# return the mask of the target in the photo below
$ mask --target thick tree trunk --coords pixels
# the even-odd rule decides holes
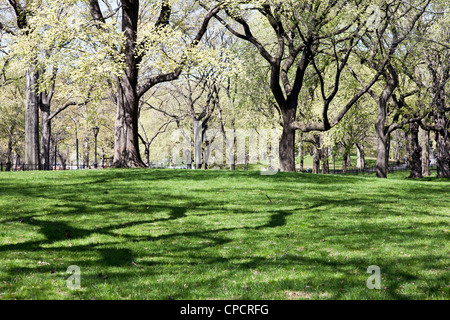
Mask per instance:
[[[378,178],[387,178],[389,162],[389,151],[390,139],[389,135],[383,136],[385,135],[381,136],[377,136],[377,170],[376,174]]]
[[[398,85],[398,77],[396,71],[392,66],[388,65],[387,68],[389,72],[385,76],[387,84],[382,93],[377,100],[378,110],[377,120],[375,124],[375,130],[377,138],[377,171],[376,176],[379,178],[387,178],[389,167],[389,157],[391,137],[390,138],[391,133],[389,130],[389,126],[386,126],[387,114],[387,101],[391,98],[394,91]]]
[[[290,125],[285,125],[282,134],[280,142],[279,150],[279,154],[281,171],[295,172],[295,130],[290,127]]]
[[[422,168],[421,155],[422,151],[419,142],[419,123],[411,123],[410,126],[410,139],[409,143],[410,147],[410,152],[411,154],[409,163],[411,171],[409,178],[423,178],[422,173]]]
[[[448,132],[449,122],[444,111],[445,101],[445,97],[444,92],[434,93],[438,97],[434,100],[436,100],[437,106],[433,116],[434,120],[434,125],[436,132],[436,137],[435,135],[436,142],[437,164],[437,177],[442,178],[450,178],[450,165],[449,134]]]
[[[439,77],[437,73],[433,73],[434,82],[433,91],[433,97],[434,109],[433,115],[434,123],[434,127],[436,134],[437,171],[437,177],[442,178],[450,178],[450,148],[449,133],[450,121],[447,117],[445,109],[446,105],[445,97],[446,99],[445,87],[443,82],[449,79],[448,75]]]
[[[342,163],[342,172],[345,173],[347,172],[347,169],[349,165],[348,163],[349,163],[348,159],[350,150],[348,148],[344,147],[344,151]]]
[[[321,153],[322,165],[322,174],[329,174],[329,160],[328,151],[328,147],[322,147]]]
[[[295,116],[296,110],[292,108],[283,111],[283,119],[284,121],[283,130],[280,141],[279,150],[280,167],[281,171],[292,172],[296,172],[295,161],[295,129],[292,128],[292,124],[295,120]]]
[[[49,119],[50,115],[50,106],[41,106],[41,132],[40,155],[41,159],[40,164],[40,170],[50,170],[51,166],[50,161],[50,152],[51,130],[51,120]]]
[[[6,156],[6,164],[5,171],[11,171],[11,166],[12,160],[11,162],[13,148],[12,141],[12,137],[10,136],[8,140],[8,144]]]
[[[125,73],[121,78],[117,80],[117,89],[118,93],[117,112],[115,127],[115,138],[114,167],[125,168],[145,167],[140,155],[138,133],[138,118],[139,98],[137,92],[137,84],[139,68],[135,50],[137,34],[137,28],[139,9],[139,0],[122,0],[122,30],[126,36],[125,49],[125,62],[126,66]]]
[[[138,133],[138,98],[136,92],[127,80],[123,77],[118,90],[119,96],[117,109],[117,113],[115,127],[115,149],[113,166],[117,168],[128,168],[145,167],[140,155]]]
[[[450,178],[450,152],[449,147],[450,143],[446,140],[448,140],[447,134],[443,134],[442,132],[438,131],[436,134],[436,141],[437,163],[437,177],[442,178]]]
[[[26,101],[25,124],[25,162],[26,170],[35,170],[39,169],[39,97],[37,93],[37,88],[38,74],[31,69],[29,69],[26,74]]]
[[[429,176],[431,175],[430,168],[430,147],[429,143],[430,139],[430,135],[429,131],[423,130],[421,130],[419,136],[420,134],[420,139],[422,151],[421,159],[422,165],[422,175],[425,176]]]
[[[390,138],[390,134],[387,129],[385,125],[386,120],[387,116],[387,111],[386,100],[388,99],[383,99],[383,101],[379,102],[378,109],[378,114],[377,121],[375,125],[375,130],[377,138],[377,167],[376,176],[379,178],[387,178],[388,171],[389,167],[389,160]]]

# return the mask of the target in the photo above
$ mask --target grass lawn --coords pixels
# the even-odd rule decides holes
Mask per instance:
[[[450,299],[449,251],[450,181],[441,179],[407,180],[407,173],[398,173],[383,181],[370,176],[329,176],[283,172],[273,176],[262,176],[256,171],[130,170],[0,173],[0,299],[325,299]],[[75,290],[66,287],[67,267],[77,265],[81,270],[81,289]],[[381,267],[381,289],[367,289],[366,282],[370,275],[366,270],[371,264]],[[69,231],[71,238],[66,239],[65,230]]]

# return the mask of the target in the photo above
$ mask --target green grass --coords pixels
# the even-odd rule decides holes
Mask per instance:
[[[263,176],[253,171],[121,170],[92,171],[0,173],[0,299],[450,299],[449,251],[450,181],[441,179],[408,180],[405,173],[392,175],[386,180],[357,176],[327,176],[284,172],[273,176]],[[66,287],[67,269],[71,264],[81,267],[81,289],[73,290]],[[381,289],[368,289],[366,284],[370,264],[381,267]],[[71,240],[65,237],[66,228],[72,234]]]

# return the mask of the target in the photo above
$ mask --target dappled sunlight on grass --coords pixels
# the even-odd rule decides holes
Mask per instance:
[[[448,264],[450,201],[449,193],[450,181],[444,179],[408,180],[405,174],[395,174],[384,180],[368,176],[331,176],[291,173],[282,173],[272,176],[262,176],[257,172],[236,171],[152,170],[104,170],[94,171],[1,173],[0,179],[0,295],[2,299],[299,299],[446,299],[450,297]],[[367,269],[371,264],[380,266],[382,274],[382,289],[370,290],[366,287]],[[67,268],[70,264],[81,267],[82,287],[79,291],[66,288]],[[72,237],[66,239],[66,229]]]

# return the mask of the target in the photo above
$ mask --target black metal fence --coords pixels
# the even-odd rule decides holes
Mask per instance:
[[[345,169],[347,170],[330,168],[328,174],[343,175],[360,175],[376,173],[378,167],[374,166],[367,166],[363,169],[352,167]],[[19,163],[0,163],[0,172],[13,171],[13,172],[24,171],[40,170],[39,165]],[[54,164],[53,164],[48,171],[75,170],[86,170],[95,168],[94,164],[88,165],[78,165],[56,164],[56,168]],[[194,169],[193,165],[189,166],[185,164],[175,165],[171,165],[163,163],[152,163],[148,168],[159,169]],[[388,172],[407,171],[411,170],[406,163],[401,164],[393,163],[388,166]],[[112,161],[106,161],[97,165],[97,169],[103,169],[111,168],[112,164]],[[435,169],[438,167],[434,164],[430,165],[430,169]],[[306,173],[312,173],[312,169],[302,171]]]
[[[44,170],[38,166],[40,165],[31,164],[17,163],[13,164],[9,163],[0,163],[0,172],[12,171],[13,172],[23,171]],[[86,166],[84,165],[77,165],[79,166],[74,165],[56,164],[56,167],[54,164],[46,171],[50,171],[73,170],[80,170],[93,169],[96,167],[93,165]],[[110,163],[106,164],[98,164],[97,168],[101,169],[102,168],[110,168]]]
[[[345,170],[339,169],[341,170],[330,169],[329,174],[346,175],[360,175],[376,173],[377,169],[377,166],[367,166],[363,169],[355,168],[348,168]],[[388,172],[393,172],[410,171],[410,168],[408,164],[392,164],[394,165],[389,165],[388,170]],[[435,169],[438,167],[435,165],[430,165],[430,169]]]

